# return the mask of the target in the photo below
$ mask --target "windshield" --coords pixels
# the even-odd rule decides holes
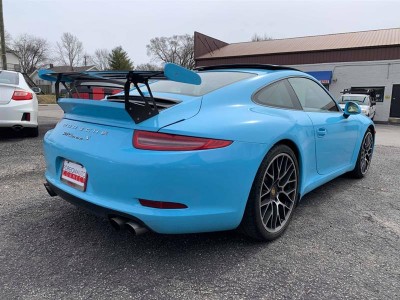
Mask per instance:
[[[4,71],[0,71],[0,84],[2,83],[7,84],[11,84],[18,85],[19,82],[18,73]]]
[[[350,101],[355,102],[359,104],[368,104],[367,97],[368,96],[358,95],[342,95],[339,101],[340,103],[344,103]]]
[[[196,85],[183,83],[167,80],[162,80],[155,82],[151,84],[151,91],[154,92],[170,93],[186,95],[193,96],[201,96],[208,93],[225,86],[248,78],[256,76],[257,75],[253,73],[239,72],[230,72],[227,71],[223,72],[199,72],[202,82],[200,85]]]

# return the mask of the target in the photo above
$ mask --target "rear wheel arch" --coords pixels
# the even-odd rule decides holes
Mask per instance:
[[[255,180],[259,169],[266,158],[269,152],[276,146],[281,145],[285,145],[289,147],[294,153],[297,160],[299,171],[299,180],[298,184],[299,196],[300,194],[301,186],[301,182],[300,178],[301,178],[302,165],[302,161],[300,151],[296,143],[293,141],[289,139],[282,139],[277,142],[271,146],[265,154],[258,167],[253,179],[252,185],[254,184],[254,180]],[[250,190],[249,193],[248,198],[250,195]],[[246,205],[248,201],[248,199],[247,198]]]
[[[299,164],[299,168],[300,167],[301,157],[299,149],[296,143],[289,139],[286,139],[282,140],[273,145],[273,146],[281,144],[283,144],[291,148],[293,152],[294,152]]]
[[[284,139],[282,140],[281,140],[275,144],[273,146],[281,144],[288,146],[294,153],[296,157],[298,165],[299,170],[298,189],[298,196],[300,199],[300,194],[302,183],[301,185],[302,171],[303,169],[302,158],[299,147],[297,145],[293,140],[288,139]]]
[[[293,210],[297,204],[300,187],[300,152],[295,142],[287,139],[283,139],[271,146],[261,162],[253,181],[252,187],[247,200],[246,205],[239,228],[245,234],[257,240],[272,240],[283,234],[287,226],[292,215]],[[279,182],[275,182],[273,177],[274,183],[270,183],[274,186],[266,193],[273,193],[271,197],[275,198],[275,193],[277,194],[276,198],[277,202],[276,209],[271,206],[270,217],[274,211],[280,215],[281,208],[285,207],[289,210],[283,213],[283,219],[284,223],[278,226],[283,226],[275,232],[270,232],[270,230],[264,228],[267,224],[259,225],[265,223],[264,216],[258,214],[262,212],[263,204],[259,203],[261,195],[265,186],[265,173],[278,158],[287,156],[285,165],[291,161],[293,166],[298,168],[295,175],[288,175],[297,177],[297,182],[295,188],[298,191],[290,196],[291,191],[284,193],[281,189],[285,190],[285,186],[293,183],[287,182],[281,186]],[[292,200],[281,207],[279,206],[285,197],[280,200],[279,194],[283,194],[292,199]],[[277,174],[278,178],[277,180],[281,180],[280,175],[280,169],[274,171],[267,174]],[[293,206],[287,204],[291,202]],[[290,216],[285,214],[290,212]],[[279,217],[280,222],[283,220]],[[272,227],[273,230],[278,229]]]
[[[293,141],[289,139],[282,139],[277,142],[271,146],[265,154],[258,167],[253,179],[252,184],[253,185],[259,170],[263,162],[267,157],[268,153],[275,147],[279,145],[285,145],[289,147],[294,153],[297,160],[299,171],[299,180],[298,184],[299,196],[300,194],[301,186],[301,182],[300,177],[301,179],[302,163],[300,151],[296,143]],[[246,207],[248,200],[251,191],[249,191],[249,194],[245,204]],[[244,209],[243,212],[244,214]]]
[[[271,149],[278,145],[285,145],[289,147],[294,153],[296,157],[298,165],[299,171],[299,184],[298,182],[299,192],[301,189],[301,179],[300,181],[303,164],[302,163],[302,159],[299,148],[295,142],[293,140],[289,139],[283,139],[278,141],[269,148],[263,159],[260,164],[259,168],[260,168],[262,163],[266,158]],[[254,176],[253,183],[256,177],[256,173]],[[258,168],[257,171],[258,173]]]

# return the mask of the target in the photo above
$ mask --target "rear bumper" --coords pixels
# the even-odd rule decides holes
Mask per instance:
[[[33,100],[21,101],[15,101],[11,100],[8,104],[0,104],[0,127],[12,127],[18,125],[25,127],[37,127],[38,125],[37,116],[38,118],[38,108],[37,101]],[[22,121],[23,113],[30,113],[30,121]]]
[[[138,219],[134,218],[130,215],[126,214],[94,204],[72,195],[67,193],[66,192],[47,181],[46,184],[54,193],[63,199],[72,204],[100,217],[108,218],[117,216],[122,217],[129,219],[133,219],[140,224],[145,225]]]
[[[201,151],[151,151],[134,149],[132,145],[132,130],[115,129],[108,127],[108,134],[103,136],[99,134],[90,136],[89,140],[78,140],[62,134],[67,130],[62,120],[52,132],[46,134],[44,141],[44,151],[46,163],[46,179],[60,196],[67,200],[73,198],[96,213],[100,208],[100,215],[107,216],[111,210],[115,214],[138,220],[151,230],[160,233],[173,234],[218,231],[234,229],[240,224],[251,187],[260,163],[265,155],[266,145],[251,143],[236,142],[225,148]],[[67,185],[60,181],[63,159],[74,161],[83,165],[88,173],[87,191],[83,192]],[[184,203],[188,208],[183,209],[160,209],[141,206],[139,199]],[[70,131],[77,136],[85,137],[78,128]],[[96,124],[96,129],[103,130],[102,126]]]

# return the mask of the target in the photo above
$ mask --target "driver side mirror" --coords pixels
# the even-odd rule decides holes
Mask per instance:
[[[344,114],[343,114],[345,118],[347,118],[351,115],[356,115],[361,113],[361,109],[359,105],[357,103],[349,101],[350,102],[346,102],[344,110]]]

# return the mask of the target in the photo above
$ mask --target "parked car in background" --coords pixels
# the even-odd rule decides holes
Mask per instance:
[[[35,88],[35,91],[31,89],[25,80],[22,74],[18,72],[10,71],[0,70],[0,127],[12,128],[13,130],[18,131],[22,130],[26,131],[29,136],[36,137],[38,136],[38,101],[35,92],[40,92],[40,88]]]
[[[372,120],[374,119],[376,112],[376,103],[375,92],[374,90],[354,89],[347,89],[342,92],[343,94],[338,101],[341,108],[344,109],[346,103],[350,101],[357,103],[361,108],[362,113],[368,117]]]
[[[44,150],[46,165],[46,188],[51,196],[59,195],[66,200],[107,218],[116,229],[126,228],[137,234],[149,230],[165,234],[174,234],[230,230],[240,227],[244,233],[257,240],[269,241],[279,237],[286,229],[292,217],[297,203],[304,195],[325,183],[347,172],[356,178],[362,178],[369,169],[373,152],[375,131],[373,122],[361,114],[361,109],[355,102],[347,101],[343,112],[325,88],[311,76],[297,70],[281,66],[265,65],[227,65],[199,68],[194,72],[172,64],[166,64],[164,72],[134,71],[119,72],[52,73],[42,74],[42,79],[60,82],[64,84],[84,81],[86,85],[98,85],[105,82],[123,80],[124,92],[99,101],[76,99],[66,98],[58,102],[66,114],[54,129],[47,132],[44,138]],[[148,80],[165,76],[148,85]]]

